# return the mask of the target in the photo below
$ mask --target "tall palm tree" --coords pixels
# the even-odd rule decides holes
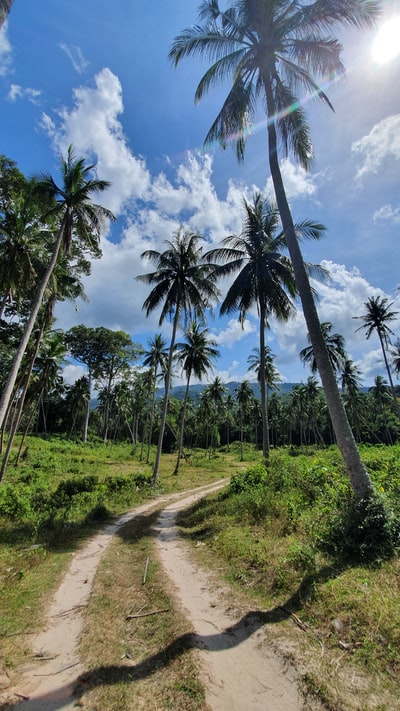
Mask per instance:
[[[150,369],[153,377],[153,381],[151,386],[152,394],[148,435],[147,453],[146,462],[149,463],[151,442],[154,422],[156,399],[156,391],[158,378],[161,377],[165,378],[168,364],[168,358],[167,339],[158,333],[154,337],[148,340],[149,349],[144,353],[143,364],[145,367]]]
[[[71,146],[69,146],[66,159],[62,159],[61,163],[63,182],[59,188],[51,176],[43,175],[39,186],[45,196],[54,199],[54,206],[48,215],[58,217],[60,226],[52,250],[50,261],[38,287],[30,313],[5,386],[0,401],[0,428],[2,427],[22,359],[39,312],[48,283],[56,267],[62,246],[68,256],[71,252],[73,240],[77,240],[80,247],[85,247],[93,257],[99,257],[101,253],[98,244],[104,223],[104,219],[115,219],[112,213],[104,207],[92,202],[92,195],[103,191],[110,185],[107,181],[89,178],[94,166],[85,164],[84,159],[76,159]]]
[[[238,159],[244,159],[245,138],[257,108],[258,99],[262,100],[266,111],[269,165],[277,202],[307,326],[311,339],[337,440],[356,498],[369,497],[373,490],[370,478],[362,461],[349,425],[321,331],[317,312],[296,234],[279,164],[279,148],[290,151],[306,170],[314,157],[301,94],[303,88],[307,97],[319,98],[332,108],[330,101],[318,82],[318,78],[332,77],[343,74],[340,43],[327,33],[335,25],[355,27],[372,27],[379,13],[380,3],[367,0],[317,0],[311,3],[298,0],[233,0],[226,10],[220,10],[217,0],[203,0],[199,10],[199,23],[181,32],[174,40],[169,55],[176,66],[183,58],[193,55],[207,56],[213,62],[200,81],[195,96],[198,102],[215,83],[231,81],[231,87],[220,111],[206,137],[206,143],[210,144],[217,140],[223,145],[234,137]]]
[[[364,322],[356,331],[364,329],[365,331],[367,341],[375,330],[379,339],[393,399],[397,414],[400,416],[400,408],[397,400],[386,350],[390,343],[390,335],[394,335],[388,324],[397,319],[399,312],[390,310],[394,302],[389,303],[387,298],[378,296],[376,297],[369,297],[368,301],[364,303],[366,310],[362,315],[354,317]]]
[[[0,0],[0,29],[6,20],[10,11],[12,5],[14,0]]]
[[[165,390],[157,449],[153,472],[153,482],[157,481],[168,407],[168,403],[174,350],[178,327],[182,319],[185,322],[194,317],[201,321],[204,319],[206,309],[211,308],[219,293],[216,284],[215,266],[204,262],[201,242],[205,239],[200,235],[180,227],[174,234],[172,240],[166,240],[167,248],[164,252],[153,250],[146,250],[141,256],[155,264],[157,271],[143,275],[139,275],[137,279],[146,283],[155,285],[143,304],[147,316],[163,302],[159,322],[160,326],[166,318],[172,319],[172,329],[165,382]]]
[[[264,350],[264,357],[261,356],[260,348],[253,348],[253,351],[246,360],[249,364],[248,370],[256,373],[261,395],[261,416],[263,428],[265,420],[267,428],[266,436],[267,452],[269,452],[270,445],[269,434],[269,422],[268,399],[268,394],[269,390],[278,388],[278,383],[281,379],[273,361],[274,357],[269,347],[265,345]],[[261,390],[264,386],[265,393],[263,397]],[[265,416],[262,412],[265,405]],[[262,367],[264,371],[264,378],[262,374]]]
[[[33,258],[35,249],[38,251],[40,235],[43,239],[43,226],[40,222],[38,208],[32,201],[32,196],[20,194],[15,196],[12,202],[12,210],[0,223],[0,291],[1,295],[0,310],[0,319],[2,318],[6,305],[14,300],[20,301],[29,289],[33,288],[36,275]]]
[[[339,373],[346,360],[347,356],[344,346],[345,342],[343,336],[337,333],[331,333],[332,329],[332,323],[328,322],[321,322],[321,331],[323,335],[331,364],[334,373]],[[304,365],[309,365],[312,373],[315,374],[318,370],[318,366],[310,336],[308,333],[308,340],[310,345],[302,349],[299,354],[300,358]]]
[[[208,385],[204,392],[204,400],[208,398],[210,405],[209,409],[212,414],[212,424],[210,448],[211,451],[215,446],[218,424],[220,416],[224,406],[224,399],[228,391],[222,382],[219,376],[216,376],[214,380]]]
[[[340,372],[340,379],[342,391],[347,391],[347,393],[355,392],[359,390],[361,386],[361,372],[355,364],[350,358],[346,357],[342,365]]]
[[[211,250],[207,256],[221,264],[218,269],[219,276],[237,274],[220,307],[221,315],[239,310],[239,320],[243,324],[246,316],[251,307],[256,306],[259,316],[259,351],[261,355],[260,372],[260,384],[262,411],[263,437],[263,455],[266,460],[269,456],[268,423],[265,376],[265,332],[268,317],[274,314],[278,319],[287,320],[293,309],[290,297],[294,297],[296,293],[293,271],[288,257],[282,253],[286,247],[284,233],[278,232],[279,220],[279,212],[258,193],[254,196],[253,203],[243,200],[246,213],[241,234],[227,236],[222,242],[222,247]]]
[[[192,321],[186,329],[184,334],[186,342],[176,343],[175,352],[176,361],[181,365],[186,377],[186,385],[184,399],[182,405],[177,460],[174,472],[176,476],[179,472],[180,461],[183,455],[183,440],[184,434],[185,416],[191,377],[193,374],[200,382],[203,377],[212,367],[212,360],[219,356],[219,351],[215,348],[216,342],[208,337],[209,329],[206,327],[202,329],[196,321]]]
[[[246,419],[249,415],[254,399],[253,391],[249,382],[245,380],[241,382],[235,391],[237,404],[238,404],[240,425],[240,461],[243,461],[243,451],[244,429],[244,424]]]
[[[398,339],[393,346],[391,353],[392,357],[392,366],[397,377],[400,377],[400,340]]]

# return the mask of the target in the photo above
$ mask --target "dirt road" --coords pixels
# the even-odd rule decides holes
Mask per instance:
[[[214,711],[298,711],[304,708],[292,671],[286,669],[269,644],[265,628],[256,614],[248,613],[237,618],[226,607],[224,592],[205,570],[201,569],[190,560],[190,547],[179,537],[175,522],[176,512],[190,505],[203,496],[222,487],[226,480],[182,494],[167,496],[160,499],[165,505],[156,523],[156,544],[160,560],[175,589],[177,603],[181,605],[192,624],[201,662],[200,675],[206,689],[206,701]],[[22,711],[52,711],[74,709],[77,700],[73,692],[80,675],[84,672],[78,653],[79,638],[84,631],[84,614],[100,559],[116,532],[135,516],[153,509],[156,502],[152,501],[129,512],[107,527],[76,554],[52,602],[46,628],[35,640],[33,648],[38,660],[24,670],[24,681],[14,693],[14,700],[21,699],[18,709]]]

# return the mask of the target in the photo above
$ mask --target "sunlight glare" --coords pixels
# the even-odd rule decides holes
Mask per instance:
[[[400,52],[400,16],[396,16],[382,25],[376,37],[372,47],[372,54],[375,61],[379,64],[383,64],[390,61],[392,59]]]

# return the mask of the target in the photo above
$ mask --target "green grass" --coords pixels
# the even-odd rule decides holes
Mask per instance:
[[[245,451],[246,461],[239,461],[239,451],[217,452],[211,457],[200,451],[193,452],[189,463],[182,463],[179,477],[173,476],[175,457],[163,454],[157,488],[150,485],[152,466],[139,461],[140,450],[129,443],[107,446],[101,443],[85,445],[57,439],[30,438],[19,469],[10,468],[0,489],[0,623],[1,653],[0,670],[15,671],[29,653],[29,638],[41,625],[48,601],[75,550],[103,524],[105,520],[159,494],[189,489],[225,477],[235,476],[225,492],[200,501],[180,518],[183,535],[199,544],[194,549],[210,567],[220,568],[249,609],[266,610],[266,623],[288,657],[300,665],[306,692],[317,694],[333,711],[397,709],[397,682],[400,671],[400,561],[388,548],[380,556],[378,546],[362,547],[350,537],[360,534],[350,514],[351,492],[337,449],[284,449],[273,451],[267,473],[260,466],[260,456],[250,449]],[[145,532],[148,522],[141,521],[141,531],[127,526],[127,540],[117,540],[118,556],[107,553],[90,610],[93,619],[104,615],[105,630],[110,624],[110,668],[132,651],[125,627],[124,565],[118,573],[118,566],[127,559],[141,578],[143,561],[151,543]],[[362,455],[381,499],[371,515],[372,526],[380,522],[381,504],[392,510],[391,534],[399,531],[400,501],[400,447],[362,447]],[[190,657],[178,651],[173,665],[162,658],[168,672],[164,687],[157,675],[141,681],[140,694],[144,704],[162,687],[165,700],[178,698],[182,708],[202,708],[203,698]],[[167,647],[173,632],[181,623],[173,611],[165,619],[145,620],[135,629],[135,660],[146,659]],[[95,708],[130,708],[128,680],[123,677],[89,691]],[[164,586],[155,562],[151,561],[145,605],[170,605],[169,591]],[[168,708],[159,697],[154,708]],[[85,652],[89,661],[92,641]],[[144,592],[136,589],[135,600]]]
[[[352,500],[349,486],[337,449],[300,451],[284,450],[272,452],[270,465],[264,475],[259,466],[252,466],[233,479],[228,490],[198,502],[191,510],[181,514],[179,521],[183,534],[204,545],[197,548],[207,563],[223,569],[229,581],[240,593],[244,592],[260,609],[269,611],[268,619],[275,619],[278,611],[283,612],[277,635],[286,639],[289,625],[297,618],[304,624],[306,632],[295,629],[296,638],[294,656],[303,668],[305,656],[309,662],[305,675],[305,684],[309,691],[319,687],[319,695],[331,709],[395,709],[398,679],[400,672],[400,561],[394,549],[400,550],[399,529],[400,501],[398,495],[400,480],[400,447],[363,448],[363,456],[384,505],[392,514],[394,543],[391,554],[376,545],[378,530],[376,517],[371,520],[371,528],[367,532],[346,526],[346,510]],[[343,541],[340,549],[335,545],[338,528],[343,534],[356,539]],[[361,688],[352,687],[349,680],[362,678]]]

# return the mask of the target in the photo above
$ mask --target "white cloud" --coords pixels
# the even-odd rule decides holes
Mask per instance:
[[[72,144],[77,154],[97,155],[97,170],[99,177],[107,179],[111,182],[111,187],[104,196],[104,203],[116,214],[120,214],[130,200],[144,197],[149,186],[150,176],[143,160],[134,156],[131,152],[118,117],[123,112],[122,89],[118,78],[109,69],[105,68],[95,76],[95,88],[81,87],[74,90],[74,107],[70,110],[65,108],[58,112],[56,119],[52,119],[52,123],[56,125],[56,131],[49,130],[55,149],[64,154],[68,145]]]
[[[400,114],[389,116],[373,126],[370,132],[352,144],[351,150],[356,156],[360,158],[361,162],[356,174],[356,180],[370,173],[376,173],[386,157],[390,156],[398,160],[400,159]]]
[[[9,92],[7,97],[9,101],[14,102],[18,99],[26,99],[34,104],[38,104],[38,100],[42,93],[42,91],[31,88],[24,88],[19,85],[15,84],[11,84]]]
[[[0,31],[0,76],[5,76],[9,72],[11,64],[12,50],[7,34],[7,29],[8,25],[7,20],[3,25]]]
[[[373,217],[374,221],[381,220],[386,220],[391,222],[395,224],[400,223],[400,207],[394,207],[390,204],[386,204],[379,209],[374,212]]]
[[[236,319],[231,319],[228,323],[227,327],[218,332],[213,329],[213,337],[217,344],[226,347],[232,347],[239,341],[245,338],[249,335],[256,332],[256,327],[246,318],[242,324]]]
[[[79,378],[85,375],[87,371],[83,365],[68,364],[64,367],[63,372],[63,379],[66,384],[71,385],[76,382]]]
[[[361,274],[357,268],[349,269],[342,265],[325,260],[320,264],[330,272],[331,280],[328,284],[315,284],[319,297],[317,308],[320,321],[332,323],[332,332],[341,334],[345,339],[345,349],[360,368],[364,378],[370,378],[371,374],[382,371],[382,353],[379,358],[369,355],[377,352],[376,348],[377,336],[372,335],[368,343],[363,330],[355,331],[362,325],[362,321],[357,321],[355,317],[361,316],[366,310],[364,305],[371,296],[387,297],[390,302],[394,302],[391,310],[400,311],[400,297],[392,298],[381,289],[373,287]],[[307,328],[301,309],[286,323],[281,323],[271,320],[271,327],[278,340],[279,346],[279,367],[286,366],[298,358],[299,351],[307,345]],[[391,326],[394,333],[400,329],[400,319]],[[305,378],[310,372],[305,369]]]
[[[82,74],[89,67],[89,62],[86,60],[80,47],[69,45],[63,43],[59,45],[61,50],[65,53],[70,60],[74,69],[78,74]]]
[[[320,174],[313,175],[305,171],[300,165],[294,164],[287,158],[281,162],[281,171],[286,193],[289,200],[301,197],[308,197],[315,196],[318,186]],[[270,200],[275,200],[275,195],[273,187],[272,178],[268,178],[266,192]]]

